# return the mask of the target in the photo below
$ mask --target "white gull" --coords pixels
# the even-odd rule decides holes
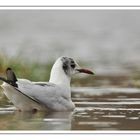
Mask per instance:
[[[4,94],[6,95],[9,100],[13,103],[18,110],[25,111],[35,111],[40,110],[49,111],[47,110],[56,111],[72,111],[75,107],[75,106],[71,99],[71,90],[70,85],[71,77],[76,74],[81,73],[93,74],[93,72],[87,69],[83,69],[71,58],[65,57],[61,57],[56,60],[56,61],[53,66],[51,71],[50,78],[49,82],[33,82],[29,80],[25,79],[17,79],[14,73],[11,68],[7,68],[6,72],[7,78],[7,79],[0,77],[0,80],[4,81],[2,85],[1,86],[3,89]]]

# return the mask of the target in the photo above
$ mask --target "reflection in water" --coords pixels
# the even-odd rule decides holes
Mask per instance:
[[[16,111],[8,112],[10,111],[5,111],[5,113],[0,115],[0,129],[3,130],[3,129],[8,130],[71,130],[71,120],[72,112],[48,112],[50,113],[40,112],[35,113],[29,112],[22,112]],[[3,124],[5,125],[2,125]]]
[[[124,92],[124,89],[121,88],[119,92],[119,88],[115,90],[111,93],[105,94],[103,94],[103,91],[100,87],[99,91],[95,89],[98,93],[102,90],[102,94],[94,94],[95,92],[93,87],[93,94],[91,94],[91,88],[89,93],[88,94],[89,88],[86,92],[86,90],[79,92],[73,92],[72,94],[72,98],[76,105],[76,109],[72,112],[39,112],[35,113],[29,112],[22,112],[16,111],[14,107],[6,104],[2,106],[1,104],[0,113],[0,130],[140,130],[140,95],[137,89],[131,89],[131,92]],[[133,93],[132,90],[134,91]],[[106,93],[106,89],[105,92]]]

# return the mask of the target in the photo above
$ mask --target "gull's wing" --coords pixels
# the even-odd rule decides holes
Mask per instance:
[[[71,102],[70,98],[65,95],[65,92],[71,92],[67,90],[52,83],[46,82],[32,82],[28,80],[24,79],[18,79],[18,81],[16,82],[20,91],[28,96],[29,96],[38,101],[45,106],[50,109],[60,111],[64,110],[68,110],[68,108],[71,108]]]

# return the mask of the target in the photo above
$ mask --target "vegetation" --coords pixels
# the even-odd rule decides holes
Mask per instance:
[[[40,81],[45,81],[49,79],[50,72],[52,65],[51,63],[47,64],[33,63],[27,62],[26,60],[26,62],[21,60],[17,57],[10,59],[5,56],[0,55],[0,76],[5,76],[5,70],[9,67],[11,67],[15,73],[16,73],[17,77],[22,78],[26,78],[34,81],[38,80],[36,81],[42,80]]]

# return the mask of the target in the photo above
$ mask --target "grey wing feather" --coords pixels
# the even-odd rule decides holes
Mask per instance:
[[[16,87],[15,90],[17,90],[17,91],[25,96],[31,100],[39,104],[41,104],[38,100],[26,94],[25,94],[18,89]]]
[[[64,97],[63,97],[62,93],[64,93],[63,89],[62,89],[58,86],[55,85],[55,84],[47,82],[34,82],[28,81],[24,79],[18,79],[18,82],[17,82],[19,90],[29,95],[38,101],[45,106],[50,109],[57,110],[61,109],[62,108],[66,109],[64,108],[67,106],[68,102],[68,98]],[[62,104],[64,103],[65,105]]]

